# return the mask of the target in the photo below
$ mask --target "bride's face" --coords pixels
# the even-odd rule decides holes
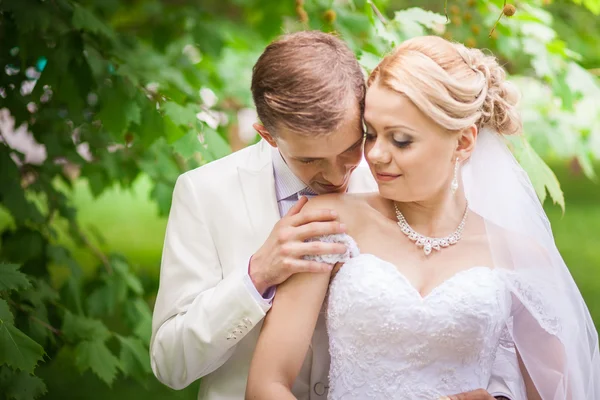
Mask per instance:
[[[461,135],[450,133],[423,114],[407,97],[374,83],[368,90],[366,96],[365,120],[366,130],[365,155],[373,175],[376,178],[381,196],[400,202],[426,201],[449,192],[454,170],[454,164],[457,156],[465,159],[464,149],[461,149]]]

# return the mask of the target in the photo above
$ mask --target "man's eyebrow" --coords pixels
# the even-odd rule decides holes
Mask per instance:
[[[344,151],[344,153],[349,151],[356,147],[357,145],[361,144],[364,140],[364,135],[362,135],[357,141]]]
[[[361,138],[354,143],[352,145],[342,152],[342,154],[347,152],[353,149],[362,142],[364,138],[361,135]],[[321,160],[324,158],[304,157],[292,157],[298,160],[307,161],[316,161]]]

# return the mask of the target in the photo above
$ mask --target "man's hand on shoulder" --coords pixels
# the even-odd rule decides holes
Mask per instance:
[[[342,254],[347,250],[343,244],[318,242],[304,242],[307,239],[319,236],[345,233],[345,226],[339,222],[337,213],[328,209],[316,209],[302,210],[308,199],[303,196],[276,225],[263,245],[253,256],[250,263],[249,272],[251,279],[259,293],[263,294],[268,288],[281,283],[293,274],[303,272],[328,272],[332,269],[331,265],[314,261],[304,260],[302,256],[309,255]]]

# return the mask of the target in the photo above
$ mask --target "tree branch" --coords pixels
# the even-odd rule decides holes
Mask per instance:
[[[58,329],[47,323],[35,316],[30,314],[30,311],[28,310],[20,304],[11,299],[7,299],[10,304],[14,306],[14,307],[27,314],[29,314],[29,318],[33,321],[43,326],[47,329],[51,331],[53,333],[58,336],[62,335],[62,332]]]
[[[55,335],[60,336],[62,335],[62,332],[58,329],[45,322],[38,318],[32,315],[30,315],[29,318],[35,322],[43,326],[55,334]]]
[[[81,229],[77,223],[73,223],[75,229],[83,242],[90,250],[103,264],[108,274],[112,275],[113,271],[112,267],[108,258],[98,247],[93,244]]]
[[[370,4],[373,11],[380,21],[385,25],[388,23],[387,19],[386,19],[377,7],[372,1],[369,1],[369,5]]]

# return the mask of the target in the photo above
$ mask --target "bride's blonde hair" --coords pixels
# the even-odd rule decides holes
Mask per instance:
[[[479,128],[489,128],[506,135],[521,133],[522,123],[516,105],[520,96],[516,88],[505,79],[506,75],[504,70],[498,63],[495,57],[486,55],[480,49],[470,49],[459,43],[453,43],[436,36],[425,36],[411,39],[404,42],[382,60],[372,72],[368,80],[368,85],[378,84],[405,95],[425,114],[439,125],[451,131],[458,131],[474,124]]]

